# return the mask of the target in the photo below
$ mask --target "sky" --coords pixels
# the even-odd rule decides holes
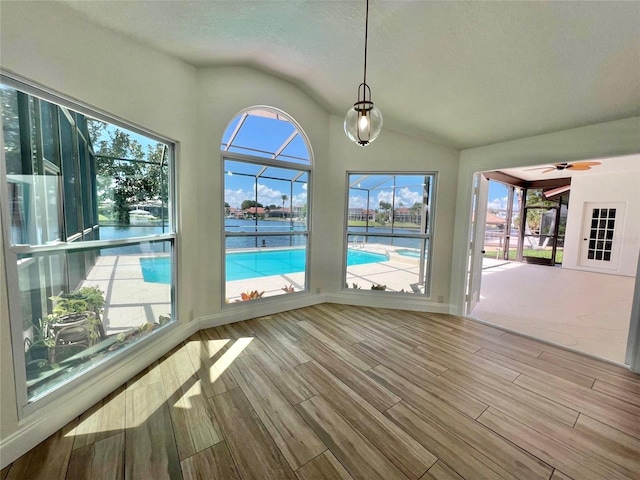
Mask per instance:
[[[265,170],[263,165],[229,160],[225,160],[225,201],[230,207],[239,208],[244,200],[255,200],[257,191],[257,201],[264,206],[275,205],[281,208],[283,203],[282,196],[286,194],[285,208],[305,205],[307,201],[307,189],[308,175],[304,169],[296,169],[296,165],[309,165],[311,158],[302,134],[295,135],[297,127],[282,117],[276,118],[264,116],[265,112],[261,110],[259,115],[248,115],[244,120],[239,130],[235,130],[244,116],[240,114],[230,122],[221,141],[221,148],[233,152],[271,159],[279,152],[279,158],[287,162],[291,168],[269,167]]]
[[[496,211],[499,213],[506,213],[508,199],[507,192],[507,186],[497,181],[489,180],[488,202],[487,207],[488,211]],[[517,198],[514,194],[513,204],[514,202],[514,213],[517,209]]]
[[[506,211],[508,198],[507,193],[507,188],[504,184],[497,182],[493,181],[489,181],[489,187],[488,202],[487,206],[488,210]]]
[[[393,181],[386,182],[381,188],[372,189],[369,193],[369,205],[367,208],[367,191],[358,189],[356,183],[355,188],[351,188],[349,194],[349,208],[358,208],[375,210],[380,208],[380,202],[390,203],[394,202],[394,207],[397,208],[403,207],[410,208],[416,203],[423,203],[423,186],[424,176],[396,176],[395,181],[395,199],[394,195]],[[374,185],[389,177],[389,175],[376,175],[368,177],[368,180],[378,179],[371,183]],[[351,174],[349,180],[350,185],[359,175]],[[370,186],[361,185],[361,188],[370,188]]]

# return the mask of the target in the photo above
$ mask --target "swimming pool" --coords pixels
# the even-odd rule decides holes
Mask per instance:
[[[285,249],[281,250],[270,250],[226,253],[226,281],[232,281],[274,275],[279,275],[304,271],[306,260],[306,249]],[[171,284],[170,257],[142,257],[140,261],[144,282]],[[358,250],[348,249],[347,264],[349,266],[380,262],[388,260],[385,255]]]
[[[410,249],[398,249],[394,252],[402,256],[413,258],[420,258],[420,252],[416,250]]]

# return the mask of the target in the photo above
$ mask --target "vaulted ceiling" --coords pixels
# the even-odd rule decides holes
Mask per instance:
[[[640,115],[640,2],[588,1],[560,2],[518,2],[370,0],[368,79],[376,105],[383,111],[385,128],[406,133],[459,148],[467,148],[600,122]],[[278,1],[82,1],[61,2],[98,24],[197,66],[247,65],[272,73],[296,84],[334,114],[343,115],[355,100],[363,69],[365,1],[282,0]]]

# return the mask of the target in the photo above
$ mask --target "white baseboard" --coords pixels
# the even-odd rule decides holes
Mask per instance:
[[[219,313],[198,318],[199,324],[199,329],[204,329],[245,320],[295,309],[302,308],[326,302],[324,294],[304,294],[293,294],[285,296],[281,295],[276,297],[266,298],[258,302],[242,302],[226,305]]]
[[[439,313],[448,314],[452,306],[447,304],[432,302],[423,298],[413,298],[411,296],[385,295],[381,295],[376,292],[359,291],[357,292],[342,292],[325,294],[325,302],[350,305],[359,306],[365,306],[377,308],[386,308],[400,310],[405,310],[434,313]],[[419,297],[419,295],[414,296]]]

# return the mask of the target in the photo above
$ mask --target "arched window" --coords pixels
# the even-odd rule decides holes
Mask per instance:
[[[310,232],[308,190],[311,178],[312,154],[307,138],[297,123],[285,113],[271,107],[253,107],[243,111],[230,122],[220,143],[224,170],[225,259],[224,266],[226,302],[232,303],[307,290],[308,252],[307,248]]]

